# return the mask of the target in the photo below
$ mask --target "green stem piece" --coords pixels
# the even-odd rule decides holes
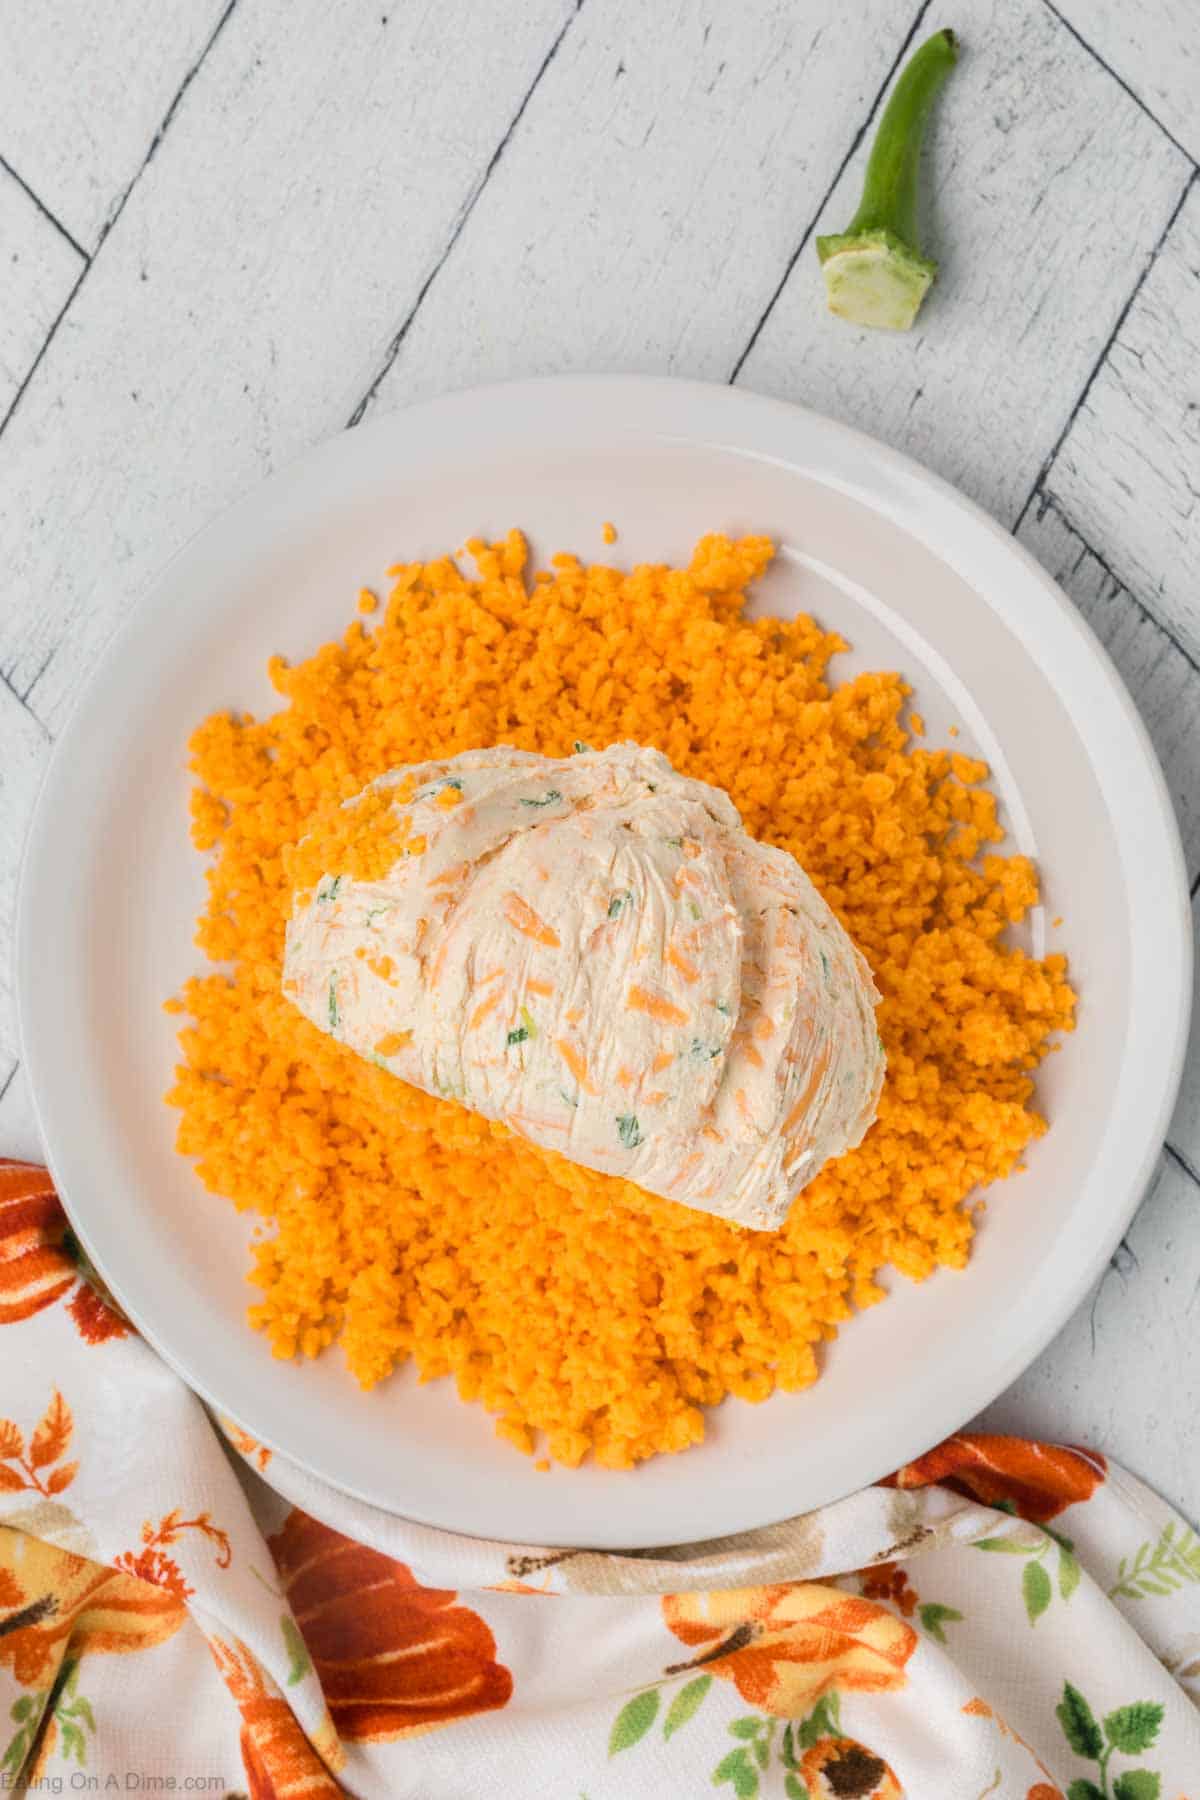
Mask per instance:
[[[938,265],[920,254],[917,238],[917,198],[921,148],[933,100],[958,58],[956,35],[947,28],[934,34],[916,51],[902,71],[884,111],[867,166],[860,205],[845,233],[817,237],[818,254],[824,273],[830,310],[856,325],[895,330],[909,329],[935,276]]]

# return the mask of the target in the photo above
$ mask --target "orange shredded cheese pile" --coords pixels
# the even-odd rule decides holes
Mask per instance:
[[[265,720],[214,714],[192,737],[194,843],[215,852],[197,944],[222,969],[184,985],[183,1061],[169,1099],[182,1113],[177,1142],[208,1188],[262,1219],[251,1277],[261,1296],[249,1315],[279,1356],[315,1355],[336,1340],[364,1387],[411,1358],[424,1379],[452,1374],[464,1399],[481,1403],[520,1450],[621,1468],[704,1437],[704,1408],[731,1394],[753,1402],[816,1379],[820,1347],[852,1312],[883,1297],[875,1276],[888,1263],[913,1279],[965,1263],[974,1224],[966,1197],[1010,1173],[1044,1124],[1032,1107],[1032,1070],[1074,1015],[1063,956],[1034,960],[1004,939],[1038,897],[1028,860],[991,851],[1003,836],[981,762],[915,744],[902,719],[910,693],[899,673],[872,673],[831,685],[827,665],[844,644],[809,619],[746,618],[746,588],[770,561],[769,540],[704,538],[688,568],[585,566],[563,554],[527,582],[525,542],[516,531],[498,545],[471,544],[477,579],[448,559],[400,566],[379,623],[360,620],[294,668],[275,658],[270,673],[285,706]],[[868,958],[884,998],[877,1017],[890,1065],[876,1124],[860,1148],[823,1169],[777,1234],[749,1232],[565,1162],[455,1105],[411,1089],[308,1024],[280,990],[284,929],[295,897],[340,872],[368,880],[423,845],[401,840],[390,803],[376,794],[345,807],[373,778],[396,766],[503,743],[556,756],[628,739],[659,747],[681,771],[727,789],[752,833],[795,854]]]

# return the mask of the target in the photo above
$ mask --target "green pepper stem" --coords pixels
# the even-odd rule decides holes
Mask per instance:
[[[890,231],[917,255],[917,202],[920,155],[926,126],[934,98],[957,60],[957,45],[954,31],[944,28],[933,35],[915,52],[898,79],[884,111],[867,166],[860,205],[844,236],[849,237],[869,231]]]

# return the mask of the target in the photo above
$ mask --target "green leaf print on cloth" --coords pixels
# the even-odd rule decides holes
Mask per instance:
[[[1080,1584],[1081,1571],[1072,1540],[1046,1526],[1041,1529],[1036,1541],[1028,1542],[1017,1536],[991,1536],[975,1541],[974,1549],[1026,1559],[1022,1575],[1022,1594],[1029,1623],[1033,1626],[1052,1603],[1054,1588],[1044,1563],[1053,1545],[1056,1553],[1058,1593],[1063,1601],[1069,1601]]]
[[[1189,1584],[1200,1584],[1200,1540],[1190,1528],[1169,1520],[1157,1540],[1144,1542],[1131,1559],[1122,1558],[1118,1566],[1117,1580],[1109,1590],[1109,1598],[1120,1596],[1132,1600],[1153,1596],[1166,1596]]]
[[[656,1686],[637,1694],[623,1706],[614,1722],[609,1739],[609,1756],[628,1749],[647,1735],[659,1714],[662,1694]],[[662,1732],[664,1741],[670,1740],[696,1713],[712,1685],[712,1675],[702,1675],[689,1681],[674,1694],[663,1721]]]
[[[1025,1564],[1022,1577],[1023,1594],[1027,1613],[1031,1624],[1049,1607],[1052,1597],[1051,1582],[1041,1562],[1030,1561]]]
[[[1103,1739],[1099,1727],[1085,1698],[1068,1681],[1064,1686],[1063,1698],[1056,1710],[1062,1729],[1072,1750],[1079,1756],[1091,1760],[1099,1759],[1103,1749]]]
[[[787,1800],[817,1800],[817,1796],[836,1795],[841,1800],[904,1800],[904,1792],[888,1763],[874,1750],[843,1733],[838,1694],[831,1690],[805,1714],[789,1720],[765,1713],[748,1713],[728,1721],[725,1728],[734,1743],[722,1753],[709,1777],[712,1787],[729,1789],[738,1800],[765,1800],[766,1793],[777,1793],[780,1775]],[[661,1692],[655,1686],[639,1693],[621,1707],[608,1738],[610,1757],[646,1739],[660,1714]],[[662,1724],[663,1742],[669,1741],[696,1714],[714,1685],[711,1674],[690,1681],[674,1695]]]
[[[1116,1709],[1105,1718],[1104,1727],[1106,1736],[1115,1749],[1127,1755],[1139,1755],[1153,1744],[1163,1719],[1165,1709],[1158,1703],[1138,1702]]]
[[[1118,1777],[1113,1788],[1114,1800],[1158,1800],[1161,1792],[1161,1781],[1159,1775],[1145,1771],[1134,1770]]]
[[[946,1624],[964,1621],[964,1615],[955,1608],[938,1603],[926,1603],[920,1605],[917,1610],[920,1624],[923,1630],[941,1644],[946,1645],[948,1641],[945,1629]]]
[[[664,1739],[668,1739],[692,1718],[712,1685],[712,1676],[704,1675],[689,1682],[676,1694],[668,1710],[663,1726]]]
[[[52,1688],[19,1695],[12,1705],[10,1715],[17,1727],[0,1760],[0,1789],[14,1789],[23,1772],[28,1776],[26,1765],[45,1725],[47,1733],[38,1756],[39,1763],[55,1747],[65,1761],[73,1761],[82,1767],[87,1764],[87,1734],[96,1732],[96,1723],[90,1701],[77,1693],[79,1660],[68,1656],[61,1666]],[[42,1786],[41,1776],[35,1777],[34,1786]]]
[[[13,1787],[32,1747],[40,1722],[48,1690],[38,1692],[22,1694],[11,1704],[10,1715],[16,1726],[16,1730],[10,1739],[0,1760],[0,1772],[7,1787]]]
[[[287,1676],[287,1686],[294,1686],[307,1675],[313,1666],[302,1636],[290,1615],[285,1614],[280,1617],[280,1627],[290,1664]]]
[[[1154,1744],[1164,1717],[1164,1707],[1157,1702],[1139,1701],[1115,1708],[1099,1722],[1085,1696],[1068,1681],[1056,1713],[1069,1746],[1078,1757],[1097,1764],[1098,1781],[1083,1777],[1073,1780],[1067,1790],[1067,1800],[1159,1800],[1162,1782],[1158,1773],[1143,1768],[1124,1771],[1109,1785],[1109,1764],[1113,1755],[1139,1756]]]
[[[651,1688],[636,1695],[622,1708],[613,1725],[609,1742],[609,1752],[610,1756],[627,1749],[641,1740],[651,1728],[658,1713],[661,1698],[657,1688]]]

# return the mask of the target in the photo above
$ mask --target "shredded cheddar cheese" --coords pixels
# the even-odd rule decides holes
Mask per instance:
[[[215,850],[197,945],[224,969],[190,979],[179,998],[188,1015],[171,1103],[181,1110],[178,1144],[208,1188],[260,1217],[251,1317],[279,1356],[315,1355],[337,1339],[364,1387],[411,1358],[424,1379],[453,1374],[461,1396],[492,1411],[499,1433],[523,1451],[621,1468],[704,1437],[704,1408],[731,1394],[753,1402],[816,1379],[821,1348],[855,1309],[883,1297],[875,1275],[887,1263],[914,1280],[967,1261],[979,1186],[1007,1177],[1044,1124],[1033,1108],[1033,1069],[1074,1015],[1063,956],[1034,960],[1005,939],[1039,897],[1030,862],[994,852],[1003,837],[981,763],[914,744],[903,677],[886,671],[831,684],[827,668],[843,643],[808,619],[746,618],[746,589],[771,559],[766,539],[704,538],[687,569],[641,566],[628,573],[561,555],[528,583],[524,540],[515,532],[498,545],[473,544],[475,579],[450,560],[394,565],[387,606],[299,665],[270,664],[283,707],[265,720],[214,714],[192,738],[192,835],[199,850]],[[800,1197],[781,1231],[755,1234],[571,1163],[460,1107],[410,1088],[303,1019],[280,989],[285,926],[294,903],[335,867],[367,882],[424,843],[397,840],[397,814],[357,795],[384,770],[503,743],[557,757],[626,740],[659,747],[682,772],[727,789],[751,833],[794,854],[868,959],[883,997],[877,1016],[889,1063],[877,1122],[859,1148],[827,1166]],[[507,916],[535,940],[552,928],[515,893]],[[563,1067],[582,1080],[573,1043],[562,1040]]]

